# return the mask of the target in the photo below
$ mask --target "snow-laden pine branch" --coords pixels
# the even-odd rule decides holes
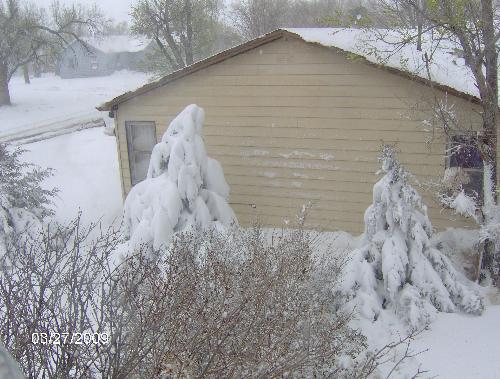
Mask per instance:
[[[222,168],[218,161],[207,156],[202,134],[205,113],[202,108],[193,104],[186,107],[170,124],[162,139],[153,149],[148,171],[147,178],[133,187],[126,199],[124,208],[125,224],[133,247],[143,243],[151,243],[155,250],[169,243],[173,234],[191,227],[201,229],[213,225],[230,225],[236,221],[235,214],[227,202],[229,194],[229,187],[225,179]]]
[[[449,312],[462,311],[473,314],[481,314],[484,307],[482,299],[465,277],[454,268],[450,260],[431,245],[430,240],[433,233],[432,226],[427,214],[427,209],[420,195],[409,183],[409,173],[397,162],[393,147],[385,146],[381,158],[384,175],[373,187],[373,202],[365,212],[365,224],[364,245],[353,252],[341,290],[352,298],[351,303],[362,316],[374,320],[378,318],[382,309],[390,308],[412,328],[421,328],[432,321],[436,311]]]

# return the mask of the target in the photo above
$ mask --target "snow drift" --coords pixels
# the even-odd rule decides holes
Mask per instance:
[[[361,247],[353,252],[351,260],[348,265],[346,279],[342,284],[342,291],[351,298],[351,304],[364,317],[376,321],[382,310],[386,308],[392,309],[412,328],[420,328],[430,323],[433,319],[436,311],[449,312],[462,311],[473,314],[481,314],[484,307],[482,299],[465,277],[454,268],[450,260],[429,243],[433,233],[426,207],[417,191],[408,182],[409,175],[395,158],[393,148],[386,145],[382,156],[384,176],[373,186],[373,202],[365,212],[365,227],[364,242]]]
[[[193,104],[188,106],[171,122],[160,143],[156,144],[153,150],[146,179],[133,187],[126,199],[124,209],[125,227],[133,247],[143,243],[150,243],[155,250],[169,243],[173,234],[191,227],[198,229],[220,225],[228,226],[236,221],[235,214],[227,202],[229,194],[229,187],[225,179],[222,168],[218,161],[208,157],[202,137],[202,131],[205,113],[202,108]]]

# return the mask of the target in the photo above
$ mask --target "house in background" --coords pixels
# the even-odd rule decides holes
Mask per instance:
[[[134,70],[140,70],[141,62],[146,58],[146,54],[152,50],[152,42],[144,38],[124,35],[117,35],[113,36],[107,36],[100,38],[83,38],[82,40],[85,44],[77,40],[68,45],[61,54],[58,63],[58,74],[63,78],[69,78],[102,76],[111,75],[114,71],[123,69]]]
[[[447,147],[454,142],[437,133],[431,141],[422,121],[433,119],[429,99],[444,101],[472,126],[481,124],[480,108],[472,85],[462,67],[454,65],[436,73],[437,80],[431,81],[397,67],[401,60],[397,56],[384,67],[357,52],[354,41],[359,30],[336,30],[324,28],[278,30],[220,53],[118,97],[100,106],[98,110],[109,111],[114,115],[123,194],[127,194],[133,185],[145,178],[152,147],[159,141],[173,118],[188,104],[194,103],[206,109],[204,138],[208,154],[220,162],[231,190],[230,202],[241,224],[248,225],[258,217],[265,225],[281,227],[284,219],[293,219],[303,203],[312,202],[307,222],[308,227],[324,230],[343,230],[353,233],[362,232],[364,211],[372,201],[372,190],[380,165],[378,158],[383,144],[394,144],[399,152],[398,159],[422,182],[443,178],[446,169],[458,166],[471,172],[473,181],[481,178],[482,167],[459,156],[446,158]],[[467,221],[443,211],[431,193],[422,190],[433,225],[439,228],[472,226]],[[450,60],[448,53],[443,53],[444,59]]]

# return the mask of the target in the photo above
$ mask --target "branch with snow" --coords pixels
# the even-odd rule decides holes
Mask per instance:
[[[190,228],[201,229],[213,226],[228,226],[237,222],[235,214],[227,202],[229,195],[229,187],[225,179],[223,171],[219,162],[207,156],[202,134],[205,110],[193,104],[186,107],[170,124],[161,141],[153,148],[147,178],[133,187],[126,199],[124,211],[126,229],[133,247],[146,242],[156,249],[169,244],[174,233]]]
[[[365,222],[364,245],[353,252],[351,261],[348,265],[346,278],[340,291],[351,297],[351,304],[362,316],[376,321],[383,309],[391,309],[398,315],[412,328],[420,328],[430,323],[437,311],[449,312],[462,311],[473,314],[481,314],[484,307],[482,299],[465,277],[454,268],[450,260],[439,251],[431,246],[432,226],[427,214],[427,209],[419,194],[408,182],[409,175],[396,159],[393,147],[385,146],[382,155],[382,170],[385,174],[373,187],[373,202],[365,212]]]

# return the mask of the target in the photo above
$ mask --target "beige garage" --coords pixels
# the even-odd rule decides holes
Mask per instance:
[[[115,121],[123,194],[127,194],[133,184],[144,178],[151,147],[159,140],[173,118],[188,104],[196,103],[207,111],[204,137],[209,155],[220,161],[231,189],[230,202],[241,224],[246,225],[259,217],[266,225],[281,226],[284,219],[292,220],[300,207],[310,201],[312,205],[308,220],[309,226],[326,230],[344,230],[354,233],[362,232],[364,211],[371,201],[371,191],[379,165],[377,158],[383,143],[394,144],[399,152],[399,159],[423,183],[441,178],[449,161],[444,155],[448,141],[441,135],[435,135],[429,142],[430,132],[425,130],[422,120],[429,120],[431,111],[425,99],[437,96],[445,100],[469,118],[471,125],[480,122],[477,99],[458,90],[411,75],[404,71],[375,64],[361,57],[335,47],[306,41],[300,34],[285,30],[279,30],[201,61],[133,91],[124,94],[102,105],[98,109],[112,112]],[[426,198],[431,219],[436,227],[467,226],[467,222],[443,211],[428,192]]]

